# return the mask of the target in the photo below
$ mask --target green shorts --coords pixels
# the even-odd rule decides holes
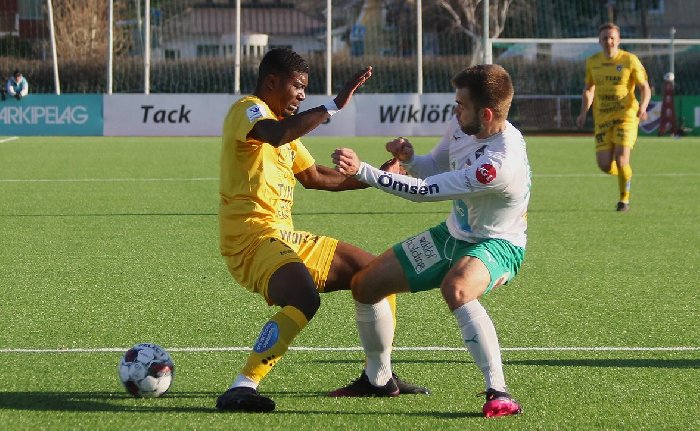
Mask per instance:
[[[484,263],[490,274],[490,282],[484,294],[489,293],[493,288],[507,283],[515,277],[524,259],[525,249],[514,245],[507,240],[499,239],[488,239],[478,243],[472,243],[456,239],[450,235],[445,222],[393,246],[394,251],[408,280],[411,292],[423,291],[439,288],[443,279],[456,261],[465,256],[475,257]]]

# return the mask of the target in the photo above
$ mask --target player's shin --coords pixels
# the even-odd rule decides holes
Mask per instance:
[[[618,182],[620,194],[620,202],[629,203],[630,197],[630,190],[632,174],[632,167],[628,164],[620,166],[618,178]]]
[[[507,391],[502,366],[499,341],[492,321],[485,309],[477,300],[473,300],[453,310],[461,331],[464,343],[477,365],[481,370],[485,379],[485,389],[494,389],[498,391]]]
[[[394,323],[393,316],[389,302],[385,299],[375,304],[365,304],[355,301],[356,320],[359,336],[366,355],[366,373],[371,383],[376,386],[384,386],[391,378],[391,353],[394,334]]]
[[[256,383],[260,382],[285,353],[293,340],[308,323],[304,314],[297,308],[290,306],[285,306],[268,321],[263,327],[243,369],[241,374]]]

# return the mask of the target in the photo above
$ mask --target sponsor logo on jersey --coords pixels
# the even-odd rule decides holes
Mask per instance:
[[[475,159],[477,159],[483,155],[487,147],[487,145],[483,145],[478,149],[476,150],[475,155]]]
[[[290,244],[300,245],[302,242],[307,240],[311,236],[307,233],[303,233],[292,231],[288,231],[284,230],[280,232],[282,240],[287,243]]]
[[[483,184],[488,184],[496,178],[497,174],[495,167],[492,165],[487,163],[481,165],[476,171],[476,177],[479,182]]]
[[[428,186],[422,186],[412,185],[396,180],[394,180],[392,174],[383,174],[378,177],[377,181],[380,186],[385,188],[389,188],[403,193],[424,195],[431,194],[439,194],[439,186],[436,184],[432,184]]]
[[[441,260],[439,253],[430,233],[427,231],[418,235],[403,242],[401,245],[416,273],[419,274],[430,268]]]
[[[279,337],[279,328],[278,324],[274,321],[268,321],[262,329],[260,334],[253,348],[256,353],[261,353],[269,349],[275,344]]]
[[[255,119],[263,117],[264,108],[262,106],[258,105],[254,105],[245,110],[248,118],[250,122],[253,122]]]

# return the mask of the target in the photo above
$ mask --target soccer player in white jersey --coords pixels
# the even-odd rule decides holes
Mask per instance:
[[[510,75],[499,65],[479,65],[462,70],[451,81],[457,92],[455,114],[442,138],[429,154],[415,155],[409,140],[399,138],[387,143],[387,148],[412,176],[384,172],[360,160],[352,149],[340,148],[331,155],[338,171],[388,193],[417,202],[452,200],[453,208],[446,221],[393,246],[353,277],[351,285],[356,307],[356,323],[367,360],[361,377],[349,385],[331,392],[330,396],[391,396],[383,387],[392,387],[391,354],[394,330],[391,312],[385,297],[391,293],[416,292],[439,288],[460,329],[463,341],[484,376],[486,401],[482,410],[486,417],[513,415],[521,412],[521,406],[508,393],[503,370],[499,343],[493,322],[478,299],[514,278],[520,267],[525,254],[528,201],[530,196],[531,176],[525,142],[520,132],[506,120],[514,92]]]

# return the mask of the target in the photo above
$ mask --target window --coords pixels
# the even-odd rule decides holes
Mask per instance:
[[[275,49],[282,48],[293,49],[292,45],[281,45],[277,44],[275,45],[271,45],[270,44],[269,49]]]
[[[659,15],[664,13],[664,0],[634,0],[632,7],[634,11],[639,11],[643,8],[645,8],[649,14]]]
[[[180,50],[176,49],[165,49],[164,51],[164,55],[165,59],[169,60],[173,60],[180,59]]]
[[[197,45],[197,57],[218,57],[220,54],[220,47],[217,45]]]

